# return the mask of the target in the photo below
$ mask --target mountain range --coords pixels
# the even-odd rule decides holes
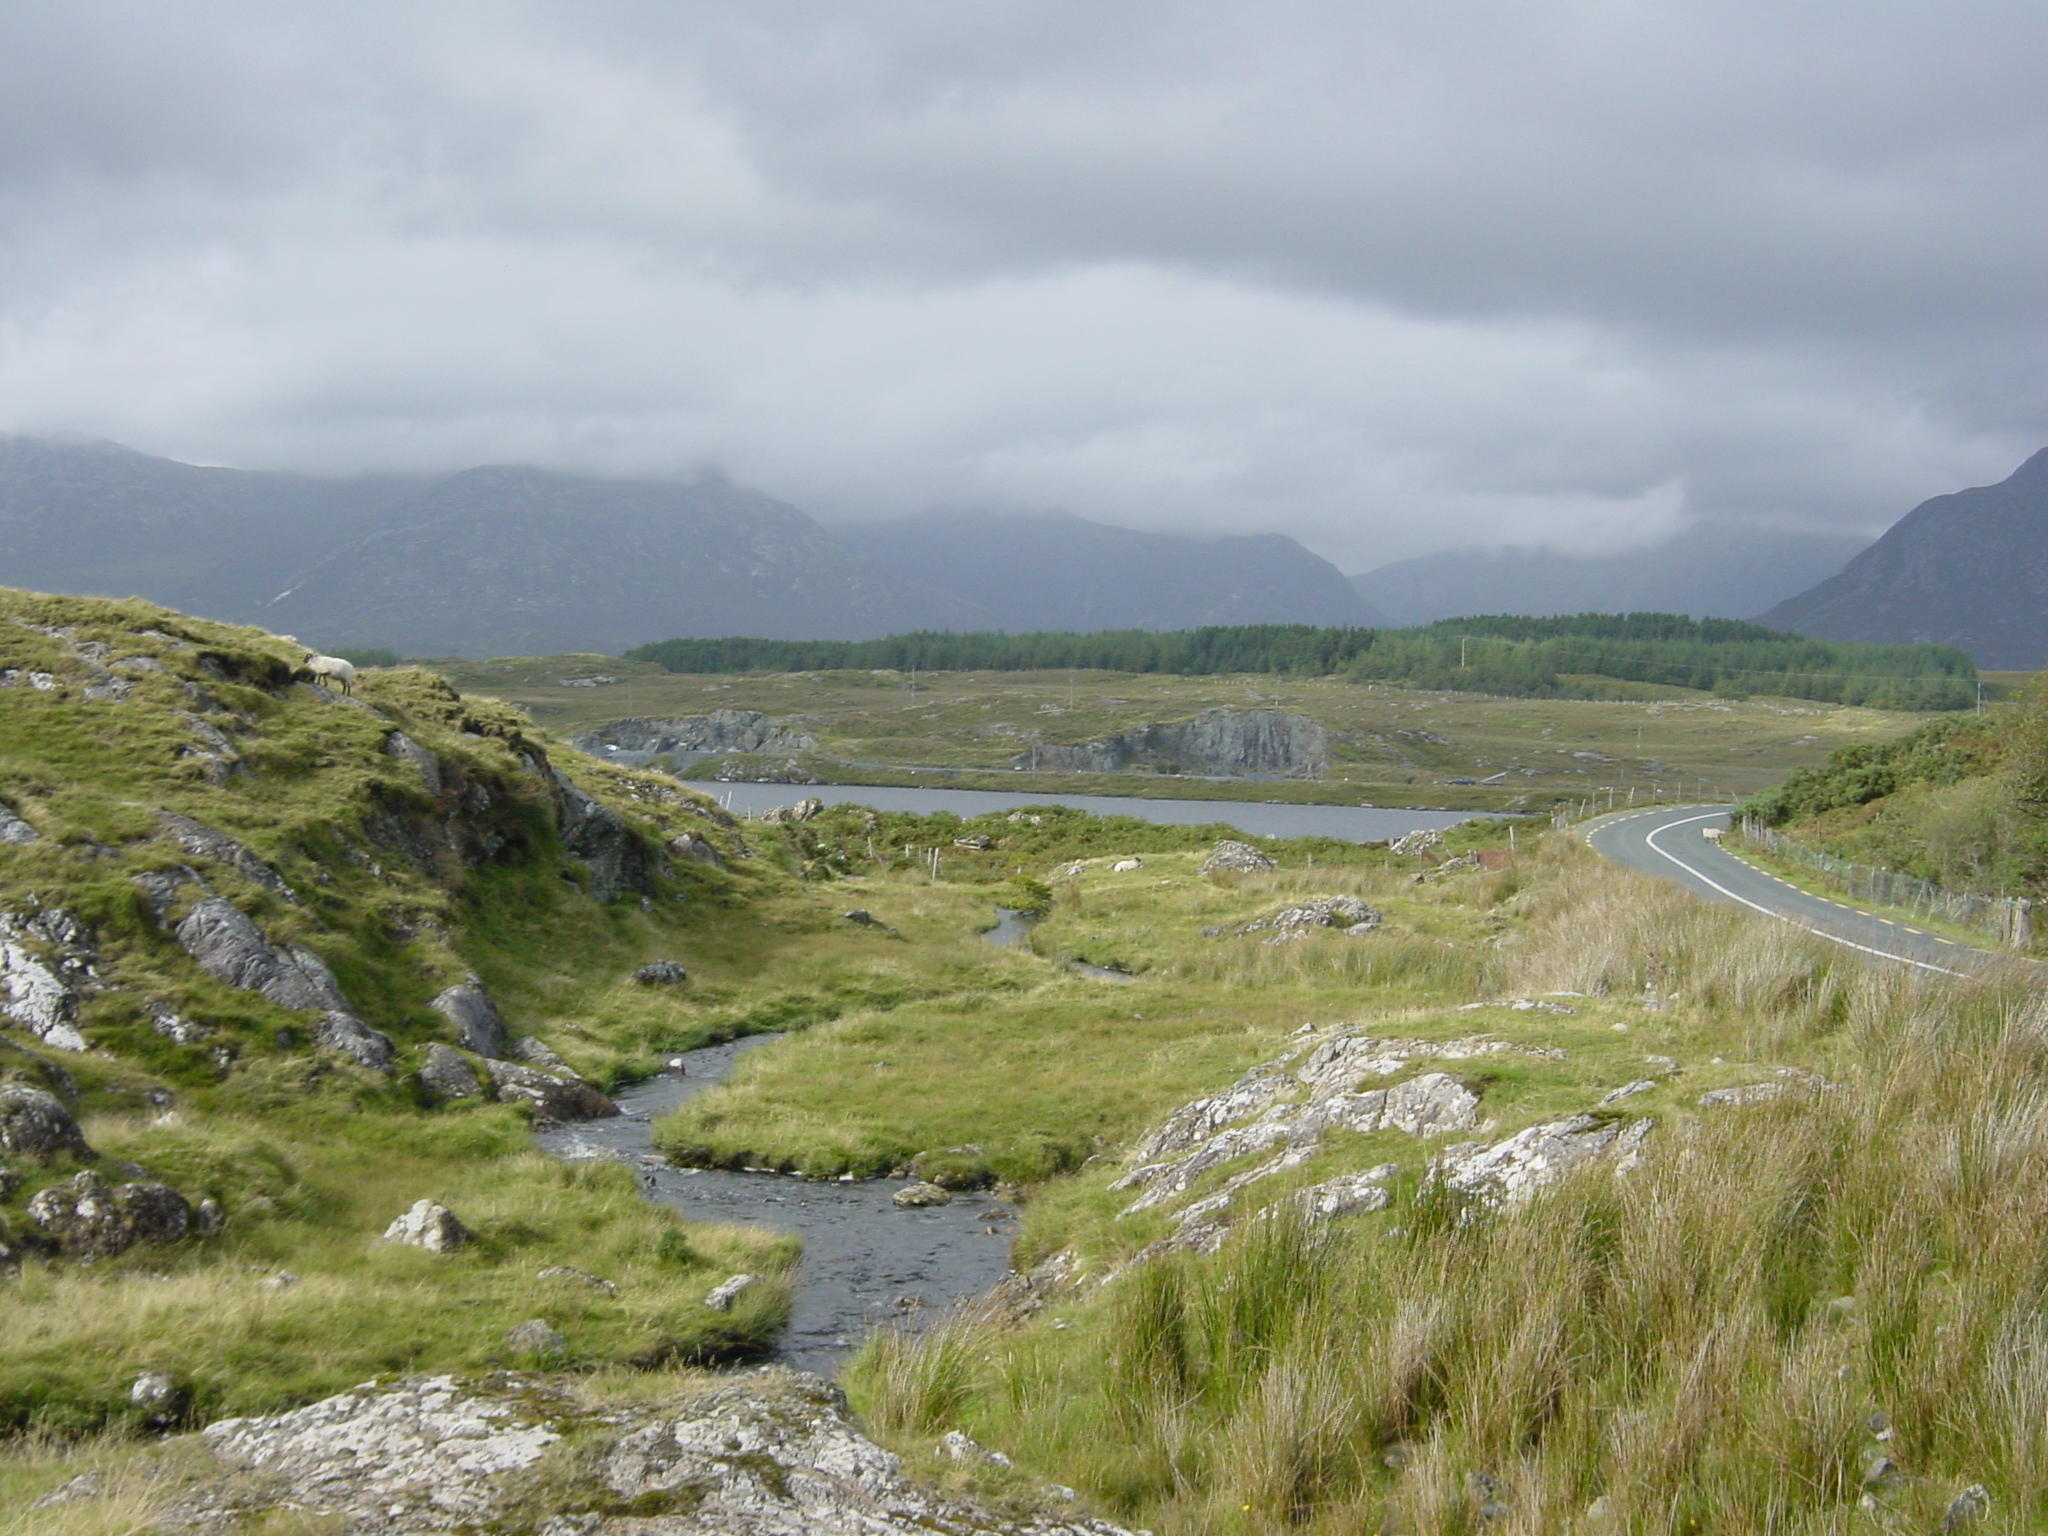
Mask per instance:
[[[1952,644],[1971,652],[1981,668],[2033,670],[2048,665],[2048,448],[2029,457],[2006,481],[1933,497],[1917,506],[1841,571],[1762,613],[1760,622],[1825,639],[1902,642],[1929,641]]]
[[[0,437],[0,583],[48,591],[142,597],[214,618],[296,633],[325,649],[385,647],[410,655],[609,653],[668,637],[864,638],[919,629],[1186,628],[1215,623],[1373,624],[1375,617],[1333,566],[1282,535],[1204,539],[1110,527],[1070,516],[925,516],[903,523],[824,529],[800,510],[712,474],[685,481],[619,480],[522,467],[484,466],[449,475],[323,478],[194,466],[91,440]]]
[[[1591,612],[1670,612],[1702,617],[1747,618],[1837,571],[1872,542],[1866,536],[1840,532],[1783,530],[1743,522],[1695,522],[1664,542],[1614,555],[1580,556],[1545,548],[1455,549],[1395,562],[1349,578],[1358,595],[1396,625],[1416,625],[1456,616],[1493,613],[1539,616]]]

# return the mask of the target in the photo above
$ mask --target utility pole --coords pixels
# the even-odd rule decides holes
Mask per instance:
[[[1469,637],[1461,637],[1460,642],[1461,648],[1460,661],[1459,665],[1461,670],[1467,668],[1467,649],[1469,645]]]

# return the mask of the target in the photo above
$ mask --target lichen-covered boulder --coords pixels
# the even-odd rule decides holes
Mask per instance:
[[[161,1244],[178,1241],[193,1231],[195,1222],[192,1206],[174,1190],[154,1182],[133,1182],[110,1188],[98,1174],[86,1171],[37,1193],[28,1204],[29,1219],[68,1257],[82,1264],[117,1255],[142,1242]]]
[[[0,1151],[30,1157],[46,1164],[61,1153],[89,1160],[97,1155],[87,1143],[75,1118],[56,1096],[44,1090],[20,1083],[0,1083]]]
[[[469,1242],[472,1234],[450,1209],[430,1199],[421,1199],[388,1226],[381,1239],[386,1243],[415,1247],[437,1253],[451,1252]]]
[[[1202,875],[1262,873],[1278,867],[1273,859],[1255,846],[1237,840],[1221,840],[1197,871]]]
[[[363,1068],[390,1075],[397,1050],[390,1037],[366,1024],[347,1010],[329,1010],[322,1014],[314,1029],[315,1041],[324,1048],[346,1056]]]
[[[572,1076],[562,1076],[518,1064],[492,1060],[485,1064],[496,1097],[502,1102],[531,1104],[541,1118],[557,1121],[578,1121],[612,1117],[621,1113],[615,1103],[587,1082]]]
[[[425,1061],[418,1074],[422,1086],[433,1100],[442,1102],[483,1096],[483,1087],[476,1071],[466,1058],[449,1046],[437,1042],[428,1046]]]

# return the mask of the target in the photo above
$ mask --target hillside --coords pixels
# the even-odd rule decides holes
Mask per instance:
[[[1845,533],[1786,531],[1753,524],[1700,522],[1655,545],[1614,555],[1574,555],[1546,548],[1460,548],[1395,562],[1348,578],[1359,595],[1396,625],[1421,625],[1465,613],[1519,613],[1543,616],[1584,612],[1657,611],[1703,617],[1749,618],[1833,573],[1872,542],[1866,537]]]
[[[1926,641],[1957,646],[1971,653],[1981,668],[2033,670],[2048,660],[2048,450],[2042,450],[2000,483],[1929,498],[1898,521],[1875,543],[1836,574],[1762,614],[1759,622],[1829,639],[1899,643]]]

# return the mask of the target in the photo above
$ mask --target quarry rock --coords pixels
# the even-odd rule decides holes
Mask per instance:
[[[496,1098],[503,1102],[531,1104],[541,1118],[556,1121],[578,1121],[616,1116],[620,1111],[614,1102],[589,1084],[573,1076],[560,1076],[531,1067],[492,1059],[485,1064]]]
[[[721,1377],[652,1403],[587,1407],[569,1380],[519,1372],[471,1381],[445,1375],[367,1384],[285,1415],[218,1421],[202,1433],[222,1476],[199,1485],[173,1517],[180,1527],[224,1534],[277,1514],[322,1520],[362,1536],[408,1536],[489,1529],[530,1530],[538,1536],[928,1536],[1131,1536],[1120,1528],[1081,1516],[990,1509],[921,1487],[906,1477],[899,1460],[853,1430],[839,1389],[817,1376],[771,1367]],[[525,1478],[557,1444],[572,1438],[585,1444],[585,1480],[535,1490]]]
[[[155,1182],[131,1182],[110,1188],[97,1174],[87,1170],[62,1183],[45,1188],[31,1199],[27,1209],[30,1220],[56,1243],[65,1256],[82,1264],[117,1255],[141,1242],[160,1244],[181,1240],[194,1229],[193,1208],[176,1191]]]
[[[1224,840],[1218,842],[1208,857],[1200,867],[1198,873],[1205,876],[1227,873],[1246,874],[1269,871],[1277,867],[1275,861],[1260,849],[1240,841]]]
[[[0,1151],[45,1163],[62,1154],[85,1160],[98,1156],[87,1143],[74,1116],[53,1093],[21,1083],[0,1083]]]
[[[435,1041],[427,1047],[425,1059],[418,1075],[429,1096],[438,1102],[442,1102],[483,1096],[483,1087],[475,1069],[466,1058],[447,1045]]]
[[[387,1243],[416,1247],[435,1253],[451,1252],[470,1241],[471,1233],[449,1208],[428,1199],[421,1199],[388,1226],[381,1239]]]
[[[473,975],[464,981],[446,988],[432,999],[429,1006],[449,1022],[456,1034],[456,1042],[466,1050],[490,1058],[505,1058],[509,1053],[511,1035],[484,987]]]

